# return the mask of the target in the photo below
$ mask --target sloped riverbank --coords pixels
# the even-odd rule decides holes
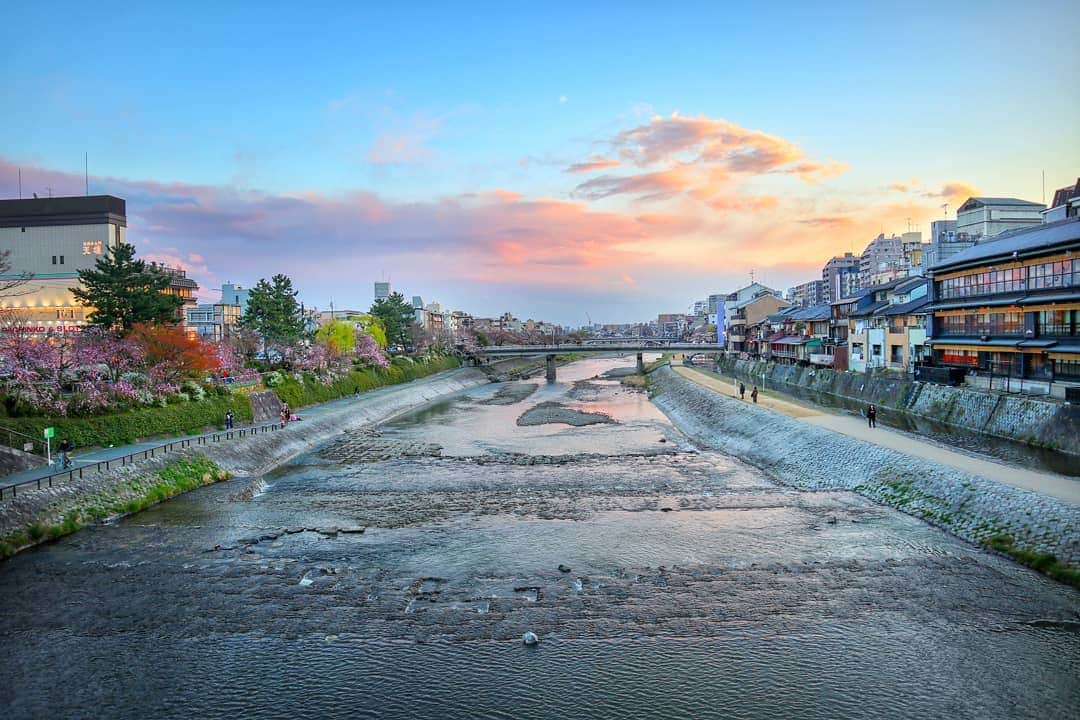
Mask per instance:
[[[159,476],[180,461],[208,462],[212,467],[211,475],[216,479],[218,471],[228,476],[253,477],[263,474],[341,433],[366,427],[431,402],[441,397],[489,382],[488,377],[476,369],[459,369],[406,384],[390,386],[331,404],[310,419],[292,423],[282,432],[258,434],[200,446],[165,457],[160,456],[101,471],[86,471],[82,478],[39,489],[25,491],[0,503],[0,557],[6,557],[20,550],[79,529],[87,522],[98,521],[108,516],[135,512],[147,505],[149,500],[156,502],[177,494],[151,498],[160,484]],[[98,512],[101,507],[112,508],[108,513]],[[183,492],[193,488],[185,487],[177,491]]]
[[[820,428],[741,402],[705,388],[677,375],[668,367],[661,367],[651,375],[654,402],[684,431],[696,441],[760,467],[787,484],[806,490],[853,490],[865,496],[936,524],[964,539],[1010,555],[1065,582],[1080,586],[1080,508],[1068,503],[946,467]]]

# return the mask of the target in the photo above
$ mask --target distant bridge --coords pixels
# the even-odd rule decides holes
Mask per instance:
[[[629,339],[608,339],[586,340],[580,344],[576,343],[539,345],[520,345],[488,346],[475,351],[469,355],[470,359],[479,362],[488,358],[522,356],[546,356],[546,374],[548,382],[554,382],[556,378],[555,361],[556,356],[562,354],[595,354],[615,352],[636,353],[637,366],[638,372],[644,372],[643,352],[677,352],[693,354],[718,353],[723,351],[716,343],[692,343],[656,338],[643,338],[639,340]]]

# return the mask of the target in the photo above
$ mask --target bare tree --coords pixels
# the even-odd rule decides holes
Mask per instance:
[[[24,272],[12,277],[8,277],[12,269],[10,250],[0,251],[0,298],[20,296],[32,292],[31,288],[25,286],[33,277],[32,273]]]

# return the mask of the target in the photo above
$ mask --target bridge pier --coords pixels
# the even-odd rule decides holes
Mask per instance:
[[[636,356],[636,369],[638,374],[645,374],[645,368],[643,360],[643,353],[638,352]]]
[[[550,354],[546,356],[546,377],[547,381],[552,383],[556,381],[556,372],[555,355]]]

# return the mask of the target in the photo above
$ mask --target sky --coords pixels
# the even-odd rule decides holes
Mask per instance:
[[[127,199],[129,237],[141,256],[185,267],[211,301],[223,281],[248,285],[278,272],[291,276],[308,306],[364,309],[371,303],[374,281],[388,278],[396,290],[481,316],[505,313],[568,324],[645,320],[748,283],[750,276],[780,289],[815,278],[832,254],[862,250],[877,234],[927,228],[974,194],[1041,200],[1054,191],[1080,177],[1080,4],[1072,2],[738,3],[623,2],[515,3],[23,3],[6,5],[0,25],[0,198],[24,196],[84,194],[84,158],[88,158],[90,194],[111,193]]]

